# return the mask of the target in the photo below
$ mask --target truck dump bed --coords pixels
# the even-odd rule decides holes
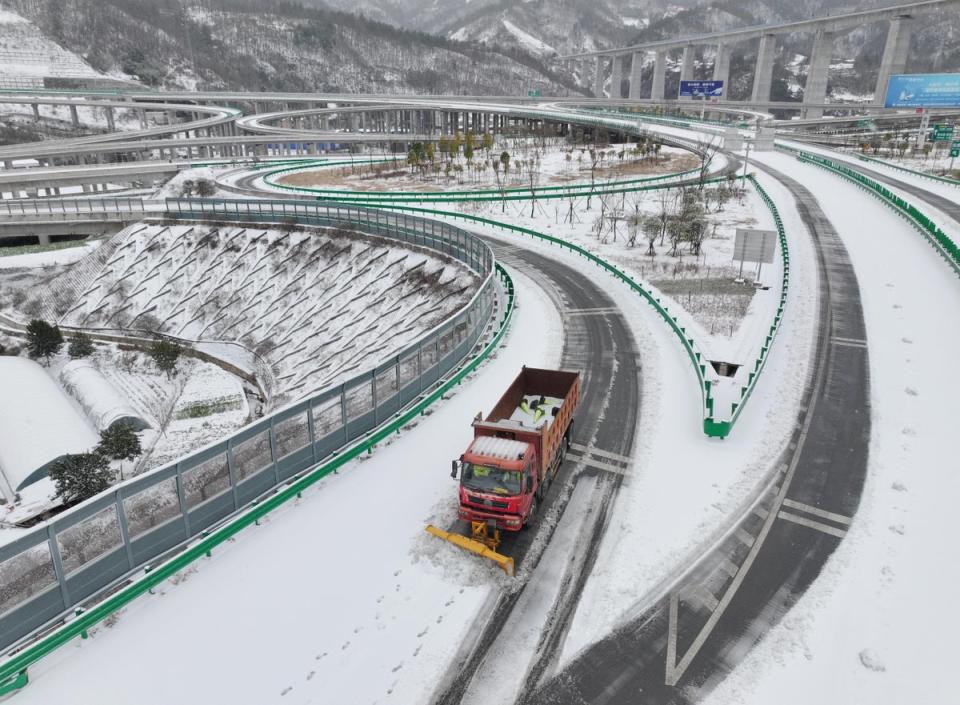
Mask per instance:
[[[579,402],[579,373],[524,367],[485,419],[474,421],[475,437],[488,436],[535,443],[540,458],[541,474],[553,458],[563,437],[570,425]]]

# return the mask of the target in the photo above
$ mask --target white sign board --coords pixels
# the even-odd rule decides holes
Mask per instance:
[[[777,233],[774,231],[737,228],[735,239],[733,260],[743,262],[762,263],[771,264],[774,260]]]
[[[725,129],[723,146],[726,151],[731,151],[735,152],[743,149],[743,138],[738,129],[733,127],[729,127]]]
[[[755,150],[759,152],[764,151],[774,151],[774,144],[775,132],[774,128],[767,128],[761,127],[757,129],[754,145]]]

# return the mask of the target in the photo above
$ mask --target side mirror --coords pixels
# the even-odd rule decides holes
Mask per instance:
[[[451,478],[456,479],[458,475],[459,465],[461,461],[457,460],[453,460],[452,463],[451,475],[450,476]]]

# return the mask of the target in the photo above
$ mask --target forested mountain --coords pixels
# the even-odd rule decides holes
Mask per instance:
[[[392,26],[354,14],[278,0],[7,0],[4,6],[27,17],[54,40],[83,57],[95,69],[106,72],[120,70],[153,87],[266,90],[471,94],[523,94],[532,87],[540,87],[544,94],[567,94],[571,80],[551,72],[539,59],[513,47],[457,41],[441,36]]]

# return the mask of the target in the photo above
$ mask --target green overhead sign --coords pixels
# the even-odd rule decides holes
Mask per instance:
[[[944,142],[953,140],[954,132],[954,125],[934,124],[932,132],[932,140],[936,142]]]

